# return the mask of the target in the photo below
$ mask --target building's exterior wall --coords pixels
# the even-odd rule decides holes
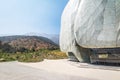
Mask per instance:
[[[69,0],[69,1],[63,12],[61,21],[61,25],[60,42],[60,46],[61,50],[67,53],[70,52],[72,52],[76,58],[77,59],[82,62],[89,62],[89,50],[84,50],[84,48],[113,48],[120,47],[120,0]],[[88,60],[84,60],[87,59],[88,59]]]

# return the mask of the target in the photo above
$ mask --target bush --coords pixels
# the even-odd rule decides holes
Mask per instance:
[[[0,53],[0,62],[13,61],[17,60],[16,59],[16,56],[14,54],[6,53]]]
[[[21,52],[15,53],[0,53],[0,62],[9,61],[15,61],[16,60],[22,62],[39,62],[44,60],[45,59],[66,59],[67,57],[67,55],[65,53],[61,52],[59,51],[61,50],[53,50],[41,49],[41,50],[34,52],[28,52],[24,53],[26,52],[20,53]]]
[[[23,62],[38,62],[43,61],[43,59],[39,54],[34,52],[35,53],[24,53],[20,55],[19,54],[18,61]]]

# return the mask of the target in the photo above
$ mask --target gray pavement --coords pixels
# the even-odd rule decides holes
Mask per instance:
[[[120,63],[119,66],[115,65],[110,65],[104,64],[106,65],[100,64],[96,64],[82,63],[78,62],[68,61],[72,66],[75,66],[79,68],[84,68],[97,69],[104,70],[115,71],[119,71],[120,73]]]
[[[63,74],[50,72],[43,70],[37,69],[30,67],[29,67],[22,65],[18,64],[18,62],[3,62],[5,63],[0,63],[0,80],[92,80],[94,79],[89,79],[78,76],[65,75]]]

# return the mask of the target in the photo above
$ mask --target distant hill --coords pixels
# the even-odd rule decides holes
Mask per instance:
[[[42,33],[38,33],[30,32],[32,33],[28,33],[24,35],[31,36],[42,36],[47,38],[53,41],[54,43],[59,44],[59,34],[50,34]]]
[[[38,36],[40,37],[36,36],[19,36],[15,35],[17,36],[8,36],[0,37],[0,42],[1,40],[3,44],[6,43],[10,44],[9,45],[17,50],[22,50],[20,49],[24,50],[27,49],[28,50],[32,50],[47,49],[54,49],[58,48],[58,45],[49,39],[44,37]]]

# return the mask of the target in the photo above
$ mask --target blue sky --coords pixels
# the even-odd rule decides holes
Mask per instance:
[[[22,34],[31,33],[29,32],[42,33],[55,34],[59,34],[60,28],[60,21],[62,12],[64,8],[68,1],[69,0],[0,0],[0,34],[18,35]]]

